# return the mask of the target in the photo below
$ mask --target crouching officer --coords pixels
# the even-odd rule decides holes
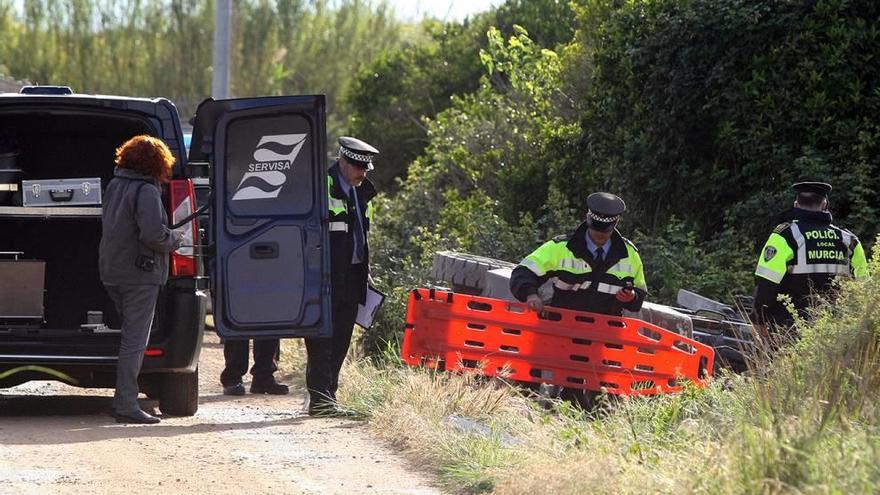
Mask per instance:
[[[863,247],[856,236],[847,230],[832,224],[832,216],[828,209],[828,197],[832,188],[829,184],[817,182],[801,182],[793,185],[796,195],[794,207],[782,214],[782,221],[771,234],[761,252],[755,273],[757,282],[754,304],[753,319],[759,332],[766,337],[768,325],[786,329],[793,324],[793,318],[782,302],[778,301],[778,294],[788,294],[798,314],[803,317],[816,298],[829,295],[836,277],[865,277],[868,273],[867,262]]]
[[[329,416],[346,416],[348,412],[338,407],[336,401],[339,373],[349,348],[359,304],[365,302],[369,273],[369,252],[367,239],[372,215],[372,206],[370,202],[376,195],[376,189],[366,177],[368,171],[373,169],[372,159],[379,151],[361,140],[349,137],[340,137],[338,159],[330,168],[328,177],[330,222],[331,281],[331,307],[333,315],[333,333],[331,338],[305,338],[308,359],[306,377],[310,400],[308,411],[310,415]]]
[[[542,245],[524,259],[511,273],[510,291],[519,301],[525,301],[530,308],[540,313],[544,306],[537,289],[548,280],[552,281],[554,292],[549,306],[619,316],[623,309],[638,311],[641,307],[647,291],[642,262],[637,250],[631,242],[620,235],[616,228],[625,209],[624,201],[611,193],[597,192],[588,196],[586,219],[574,232],[556,237]],[[586,409],[592,409],[598,394],[584,390],[541,385],[539,394],[560,397]]]
[[[543,302],[537,293],[540,286],[547,280],[552,280],[554,290],[550,305],[554,307],[620,316],[623,309],[638,311],[641,307],[647,291],[642,262],[637,250],[631,242],[620,235],[616,228],[625,209],[625,202],[614,194],[598,192],[588,196],[586,220],[572,233],[559,236],[545,243],[530,254],[513,270],[510,282],[511,293],[519,300],[526,302],[530,308],[540,312],[543,308]]]

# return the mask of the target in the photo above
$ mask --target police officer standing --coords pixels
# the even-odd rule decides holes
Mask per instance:
[[[757,281],[753,317],[759,331],[766,336],[768,324],[787,329],[793,324],[793,318],[782,302],[778,301],[778,294],[788,294],[800,316],[805,316],[815,297],[828,295],[837,276],[858,277],[867,276],[868,270],[864,250],[857,237],[847,230],[832,224],[832,216],[828,209],[828,196],[832,188],[829,184],[818,182],[801,182],[793,185],[796,195],[794,207],[783,214],[782,221],[771,234],[761,252],[755,273]]]
[[[333,315],[333,333],[331,338],[305,338],[308,358],[306,377],[310,398],[308,413],[313,416],[344,416],[349,413],[337,406],[336,399],[339,373],[349,348],[359,304],[365,301],[369,276],[369,252],[367,239],[372,215],[372,206],[369,202],[376,196],[376,189],[366,177],[368,171],[373,170],[372,159],[379,151],[363,141],[350,137],[340,137],[337,161],[330,167],[328,179],[330,220],[331,283],[331,304]]]
[[[634,245],[615,229],[625,209],[625,204],[621,198],[607,192],[597,192],[588,196],[586,220],[572,233],[559,236],[545,243],[530,254],[513,270],[510,282],[511,293],[519,300],[526,302],[530,308],[541,312],[544,303],[538,295],[538,288],[548,279],[552,281],[554,289],[550,306],[620,316],[623,309],[638,311],[643,303],[647,290],[641,259]]]

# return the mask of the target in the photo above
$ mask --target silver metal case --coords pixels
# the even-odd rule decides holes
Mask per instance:
[[[38,206],[42,207],[49,206],[97,206],[102,204],[101,178],[71,178],[69,179],[56,179],[22,180],[22,190],[23,206]]]

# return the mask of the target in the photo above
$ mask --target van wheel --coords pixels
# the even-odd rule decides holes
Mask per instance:
[[[451,284],[454,292],[477,295],[481,294],[486,285],[485,278],[487,271],[500,268],[515,268],[515,264],[506,261],[469,254],[450,251],[441,251],[434,253],[431,275],[435,280],[440,280]]]
[[[159,407],[163,414],[178,416],[192,416],[197,412],[198,406],[198,367],[193,373],[172,374],[166,374],[163,378]]]

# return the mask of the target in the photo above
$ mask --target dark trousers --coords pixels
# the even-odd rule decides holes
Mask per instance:
[[[332,302],[333,322],[333,335],[329,338],[311,338],[305,339],[308,359],[306,374],[306,381],[310,396],[310,407],[329,402],[335,402],[335,396],[338,386],[339,373],[349,348],[359,303],[338,300],[334,298]]]
[[[248,369],[248,362],[249,340],[224,340],[224,349],[225,367],[221,375],[220,379],[223,386],[232,386],[238,384]],[[255,380],[265,380],[270,378],[277,369],[277,364],[280,348],[280,341],[276,339],[253,340],[253,350],[254,364],[250,371]]]

